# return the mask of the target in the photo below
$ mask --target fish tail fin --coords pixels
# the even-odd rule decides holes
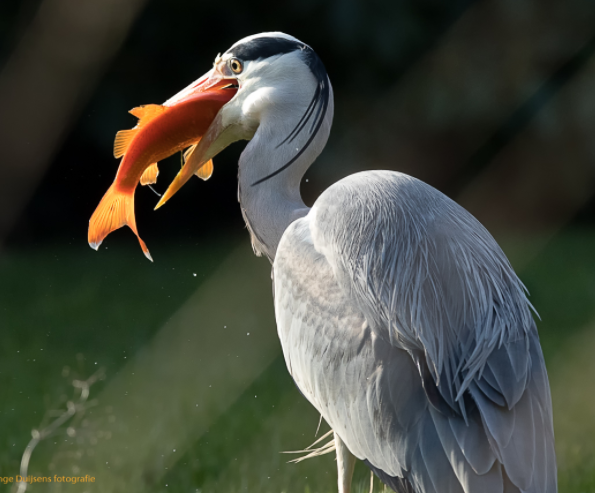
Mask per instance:
[[[144,254],[149,260],[153,261],[146,245],[139,235],[136,226],[134,211],[134,191],[130,192],[121,191],[113,183],[102,199],[92,216],[89,223],[88,238],[89,245],[96,250],[97,250],[106,236],[113,231],[120,228],[127,224],[137,237]]]

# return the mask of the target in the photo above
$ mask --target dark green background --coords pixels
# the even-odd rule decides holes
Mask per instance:
[[[142,104],[163,102],[209,69],[215,56],[245,35],[272,30],[286,31],[312,46],[324,61],[335,91],[335,122],[327,148],[308,173],[301,189],[308,205],[330,184],[351,173],[367,169],[396,169],[423,179],[465,206],[487,226],[509,255],[542,319],[538,324],[552,384],[561,492],[595,491],[594,313],[595,309],[595,139],[595,4],[589,0],[443,1],[431,0],[239,2],[107,0],[2,0],[0,10],[0,476],[15,475],[32,431],[53,421],[48,410],[64,409],[73,392],[72,379],[87,378],[101,367],[106,377],[90,388],[94,405],[35,448],[30,474],[95,474],[98,491],[188,491],[331,492],[336,487],[335,464],[331,455],[291,465],[280,451],[301,449],[313,442],[319,416],[298,392],[285,369],[275,332],[268,261],[253,259],[237,202],[237,160],[244,144],[236,143],[216,158],[214,175],[207,183],[193,179],[165,208],[152,212],[158,197],[143,187],[136,194],[137,224],[156,262],[146,260],[128,229],[112,233],[97,254],[85,244],[88,220],[119,166],[111,152],[115,133],[136,123],[127,110]],[[163,192],[179,167],[179,155],[163,162],[156,189]],[[94,35],[108,47],[95,60],[83,48]],[[368,472],[358,465],[355,491],[368,491]],[[83,487],[69,485],[64,491],[85,491]],[[60,488],[36,485],[32,491]]]

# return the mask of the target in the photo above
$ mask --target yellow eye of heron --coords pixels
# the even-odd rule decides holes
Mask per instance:
[[[236,58],[232,58],[229,62],[229,65],[231,69],[234,73],[238,74],[242,72],[243,68],[242,62]]]

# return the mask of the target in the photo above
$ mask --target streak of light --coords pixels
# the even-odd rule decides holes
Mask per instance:
[[[77,114],[89,96],[94,85],[121,44],[146,0],[44,0],[34,18],[0,74],[0,182],[2,189],[0,196],[0,244],[17,220],[41,179],[49,163]]]
[[[92,444],[73,439],[62,445],[52,460],[52,470],[65,474],[74,467],[96,477],[98,491],[109,493],[113,491],[142,492],[159,481],[193,443],[201,437],[218,418],[279,354],[280,349],[275,327],[270,289],[270,276],[266,261],[255,258],[246,240],[180,308],[149,343],[95,396],[99,406],[87,418],[87,423],[80,436],[98,437]],[[70,488],[56,483],[51,491]],[[92,449],[92,455],[77,452]]]

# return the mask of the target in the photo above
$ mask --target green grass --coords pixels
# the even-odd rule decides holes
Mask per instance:
[[[33,250],[3,252],[0,256],[0,386],[2,398],[0,406],[0,476],[15,471],[23,450],[31,436],[31,429],[39,424],[46,410],[62,404],[70,397],[72,388],[70,383],[74,375],[88,376],[99,367],[105,367],[108,377],[113,377],[127,360],[149,341],[164,322],[213,271],[232,249],[235,242],[222,240],[205,246],[187,245],[159,249],[159,261],[153,265],[147,261],[134,243],[116,244],[97,253],[82,245],[78,248],[55,245]],[[102,388],[99,383],[92,391],[96,393]]]
[[[133,244],[112,242],[98,254],[86,248],[56,245],[32,250],[3,252],[0,258],[0,476],[17,474],[21,453],[47,410],[62,406],[70,394],[73,375],[88,376],[98,367],[106,368],[107,379],[91,388],[98,405],[78,423],[76,437],[58,436],[41,444],[34,454],[31,473],[72,475],[75,464],[81,474],[95,474],[97,491],[200,492],[324,493],[336,491],[336,466],[332,454],[293,465],[281,451],[300,449],[313,442],[319,415],[295,388],[280,354],[274,328],[268,263],[251,257],[246,237],[238,254],[233,254],[238,241],[222,239],[209,244],[152,246],[157,263],[149,264]],[[543,319],[538,323],[550,375],[554,404],[561,493],[595,492],[595,399],[592,393],[595,367],[595,234],[590,231],[566,231],[541,248],[538,242],[515,239],[506,249],[531,293],[531,300]],[[368,490],[369,472],[360,463],[356,471],[356,491]],[[66,491],[85,491],[83,487],[67,485]],[[378,480],[374,491],[383,491]],[[45,491],[39,484],[33,491]]]

